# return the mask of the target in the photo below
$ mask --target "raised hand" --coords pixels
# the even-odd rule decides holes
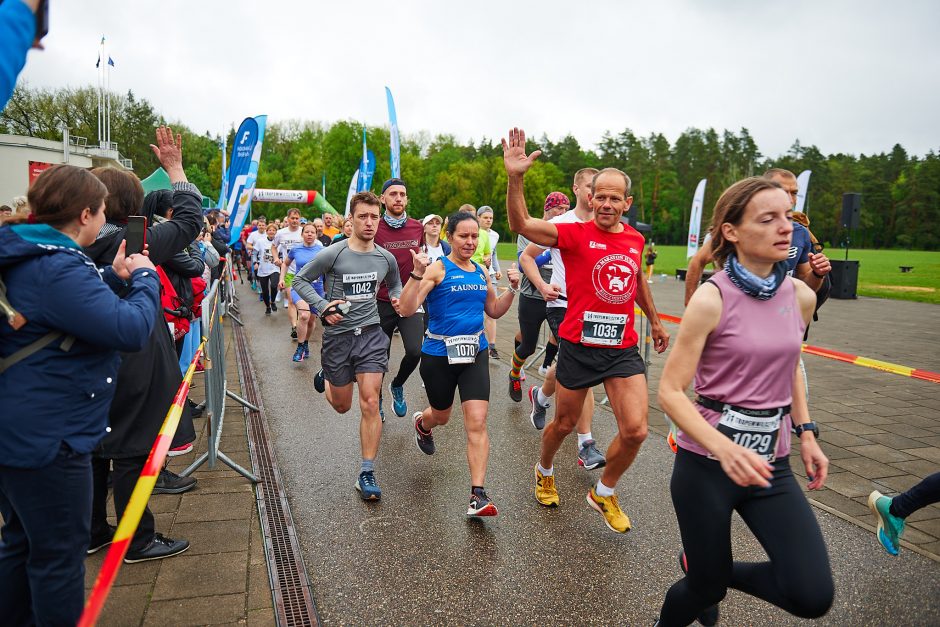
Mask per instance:
[[[411,252],[414,270],[414,274],[419,275],[423,275],[430,263],[430,256],[425,252],[416,253],[412,248]]]
[[[507,278],[509,282],[512,289],[518,289],[519,284],[521,276],[516,264],[514,262],[510,267],[507,272]]]
[[[528,157],[525,153],[525,146],[526,142],[524,130],[518,128],[514,128],[509,131],[509,139],[502,138],[502,143],[505,168],[509,176],[522,176],[530,168],[532,164],[541,154],[541,150],[535,150]]]
[[[169,176],[172,182],[182,182],[187,180],[182,164],[182,141],[181,134],[174,135],[171,127],[161,126],[156,129],[156,145],[152,144],[150,146],[162,166]]]

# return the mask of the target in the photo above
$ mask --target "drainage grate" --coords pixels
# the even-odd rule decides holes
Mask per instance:
[[[233,325],[239,366],[239,376],[245,398],[256,406],[262,408],[262,412],[254,412],[245,407],[248,429],[250,454],[254,470],[259,479],[256,496],[277,621],[282,626],[319,625],[319,620],[295,529],[274,454],[247,344],[243,329],[238,325]]]

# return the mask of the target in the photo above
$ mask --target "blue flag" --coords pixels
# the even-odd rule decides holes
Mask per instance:
[[[366,129],[364,125],[363,132],[362,157],[359,168],[359,174],[357,188],[357,192],[367,191],[371,189],[371,184],[375,169],[376,164],[374,155],[371,151],[367,149],[366,136]]]
[[[233,244],[239,239],[241,231],[249,213],[259,165],[267,116],[262,115],[255,118],[246,118],[239,127],[234,139],[228,173],[228,187],[226,195],[226,209],[230,212],[231,230],[231,238],[229,244]]]
[[[389,114],[390,128],[390,152],[391,178],[400,178],[400,147],[399,132],[396,113],[395,106],[392,94],[389,88],[385,86]]]

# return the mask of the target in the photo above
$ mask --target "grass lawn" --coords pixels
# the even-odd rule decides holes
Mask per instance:
[[[864,296],[933,303],[940,304],[940,252],[895,250],[849,250],[849,260],[859,260],[859,276],[858,295]],[[675,276],[675,269],[686,267],[685,246],[657,246],[658,257],[654,272]],[[498,246],[499,260],[515,260],[515,244],[500,242]],[[845,252],[840,249],[826,249],[831,259],[845,259]],[[914,267],[910,273],[903,273],[898,269],[901,265]]]

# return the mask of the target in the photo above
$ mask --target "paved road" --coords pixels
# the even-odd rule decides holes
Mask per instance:
[[[661,436],[652,434],[617,490],[635,528],[625,536],[611,533],[583,500],[595,476],[576,467],[574,442],[566,443],[556,463],[562,505],[558,509],[543,509],[532,498],[532,470],[540,439],[528,421],[527,404],[514,404],[504,397],[505,362],[490,365],[495,387],[490,415],[491,454],[487,490],[500,508],[499,518],[483,523],[465,521],[469,482],[459,410],[449,426],[435,430],[438,453],[430,458],[416,450],[409,418],[397,418],[389,411],[376,471],[384,496],[377,504],[362,503],[352,486],[358,470],[358,410],[340,417],[311,386],[318,362],[319,342],[311,343],[312,360],[294,365],[285,312],[267,318],[246,294],[242,308],[264,401],[320,615],[326,624],[504,623],[653,624],[666,589],[678,577],[676,564],[679,536],[667,488],[673,459]],[[876,624],[917,625],[940,624],[940,565],[909,550],[893,560],[884,554],[869,532],[820,510],[815,510],[829,546],[837,588],[835,606],[820,624]],[[800,624],[771,606],[731,590],[722,607],[724,624]],[[734,527],[736,558],[760,560],[764,554],[739,519]],[[609,443],[614,427],[612,415],[600,409],[593,430],[600,444]],[[426,404],[417,372],[405,388],[410,411]],[[393,339],[393,364],[400,355],[400,340]],[[508,350],[507,333],[502,334],[500,347]]]

